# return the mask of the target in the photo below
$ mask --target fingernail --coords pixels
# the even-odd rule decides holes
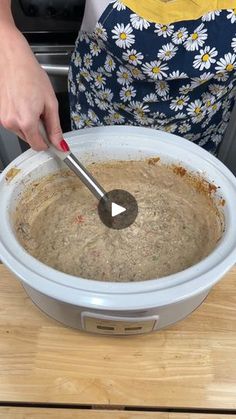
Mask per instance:
[[[67,152],[70,150],[69,146],[65,140],[64,139],[60,141],[60,146],[62,150],[62,151]]]

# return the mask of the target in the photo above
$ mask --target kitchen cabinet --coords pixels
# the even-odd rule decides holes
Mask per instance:
[[[22,151],[17,136],[0,126],[0,169],[1,171],[1,166],[4,167],[8,164],[19,155]]]
[[[236,177],[236,106],[235,106],[232,113],[229,125],[228,126],[223,142],[220,148],[219,154],[219,158],[234,174]]]

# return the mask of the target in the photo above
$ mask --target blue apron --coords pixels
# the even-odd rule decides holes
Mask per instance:
[[[143,19],[127,7],[116,2],[107,7],[92,33],[80,33],[78,37],[72,57],[68,80],[70,99],[72,129],[77,129],[94,126],[120,124],[151,127],[182,136],[205,148],[216,155],[225,132],[235,100],[236,84],[236,18],[233,10],[221,10],[209,13],[199,19],[179,22],[170,25],[156,24]]]

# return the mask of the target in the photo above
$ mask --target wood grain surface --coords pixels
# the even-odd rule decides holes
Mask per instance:
[[[0,408],[0,419],[74,419],[236,419],[236,416],[232,415],[216,414],[198,414],[168,413],[136,412],[125,412],[109,410],[107,411],[99,410],[101,411],[83,410],[50,409],[36,408]]]
[[[150,335],[126,337],[105,337],[91,335],[65,327],[45,315],[35,307],[24,291],[21,285],[4,266],[0,266],[0,401],[9,402],[58,403],[96,405],[134,406],[183,408],[226,409],[236,409],[236,269],[232,270],[213,290],[201,307],[185,320],[167,329]]]

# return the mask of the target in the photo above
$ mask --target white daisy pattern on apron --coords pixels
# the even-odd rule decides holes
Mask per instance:
[[[150,22],[132,11],[119,0],[114,0],[104,12],[92,33],[80,33],[78,37],[72,57],[68,80],[70,99],[72,129],[111,124],[121,124],[150,127],[183,136],[217,155],[218,150],[226,129],[235,102],[236,86],[236,15],[233,9],[211,11],[198,19],[173,23],[167,25]]]

